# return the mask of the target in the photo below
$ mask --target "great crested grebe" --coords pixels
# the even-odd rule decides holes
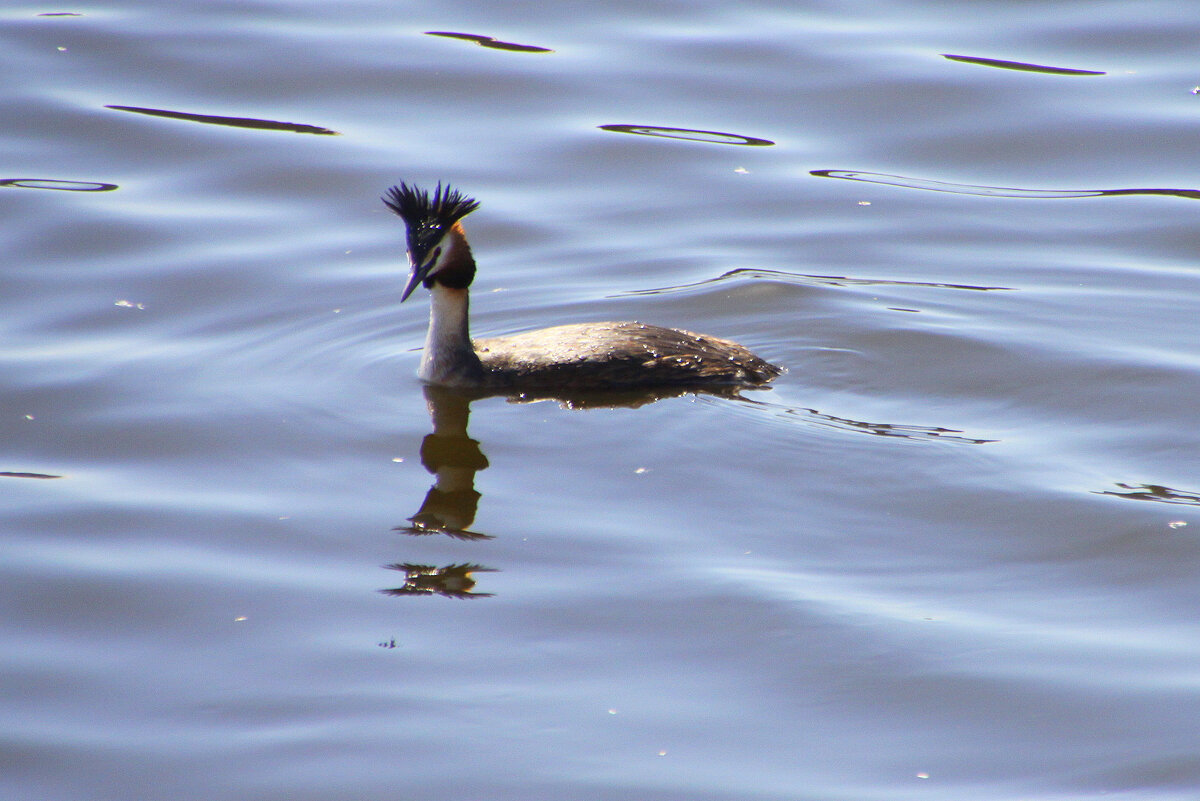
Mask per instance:
[[[573,391],[613,390],[660,387],[751,387],[765,384],[783,372],[735,342],[685,331],[633,322],[603,322],[563,325],[504,337],[470,340],[468,290],[477,269],[460,220],[479,206],[478,202],[439,182],[433,193],[402,183],[385,194],[383,202],[404,220],[407,227],[407,246],[411,272],[400,301],[406,300],[421,282],[431,293],[430,321],[418,375],[426,383],[471,389],[504,390],[556,389]]]

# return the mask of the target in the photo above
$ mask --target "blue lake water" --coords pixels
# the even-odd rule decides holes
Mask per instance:
[[[747,2],[540,3],[92,2],[65,7],[10,3],[0,14],[3,97],[0,263],[0,599],[0,796],[53,799],[792,799],[1194,799],[1200,790],[1200,473],[1198,317],[1200,313],[1199,18],[1190,2]],[[481,268],[473,290],[474,334],[487,336],[569,322],[631,318],[734,338],[789,371],[768,390],[604,408],[446,398],[414,378],[427,318],[423,295],[397,305],[406,274],[402,227],[378,197],[399,181],[451,181],[483,204],[465,223]],[[451,519],[464,533],[448,537],[422,522]]]

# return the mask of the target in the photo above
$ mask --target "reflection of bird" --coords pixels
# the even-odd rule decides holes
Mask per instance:
[[[419,283],[431,291],[430,323],[418,375],[428,383],[478,389],[531,389],[551,387],[568,390],[604,390],[674,386],[696,387],[755,386],[767,383],[783,371],[734,342],[680,330],[624,321],[565,325],[498,338],[470,340],[467,292],[477,269],[460,220],[479,206],[476,201],[440,183],[433,193],[403,184],[392,188],[383,199],[405,222],[411,274],[400,301],[407,299]]]
[[[434,566],[405,563],[386,565],[387,568],[405,573],[405,583],[402,587],[382,590],[385,595],[431,595],[435,594],[457,598],[491,597],[492,593],[471,593],[477,582],[471,574],[475,572],[498,572],[493,569],[470,563],[454,564],[439,568]]]

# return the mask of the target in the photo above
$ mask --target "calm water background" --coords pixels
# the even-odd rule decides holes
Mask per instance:
[[[1015,190],[1200,189],[1200,17],[1193,2],[613,2],[126,2],[6,5],[0,15],[3,92],[0,299],[0,471],[61,477],[1,476],[0,794],[9,799],[583,798],[587,799],[1193,799],[1200,790],[1200,357],[1200,201],[1186,192],[1039,199]],[[479,493],[470,539],[404,533],[434,481],[419,456],[432,422],[415,370],[426,318],[423,297],[397,307],[404,276],[402,228],[377,199],[392,182],[452,180],[484,203],[467,224],[479,260],[474,332],[485,336],[570,321],[633,318],[734,337],[790,370],[773,388],[738,400],[685,396],[635,408],[578,410],[489,399],[471,405],[469,433],[491,466],[456,478]],[[394,565],[479,566],[472,598],[379,592],[405,585]],[[321,126],[341,135],[237,127],[105,108],[113,105]],[[667,126],[771,140],[769,147],[601,131],[602,125]],[[1071,76],[944,59],[942,53],[1098,72]],[[499,50],[425,31],[469,33],[554,51]]]

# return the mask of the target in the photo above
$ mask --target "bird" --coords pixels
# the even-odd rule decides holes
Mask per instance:
[[[430,293],[429,325],[417,376],[428,385],[497,392],[554,391],[572,392],[683,389],[755,388],[765,386],[784,371],[731,340],[628,320],[561,325],[502,337],[471,340],[469,329],[469,292],[477,267],[461,221],[480,206],[478,201],[440,181],[432,192],[403,182],[388,189],[381,200],[404,221],[410,273],[400,299],[401,304],[422,284]]]

